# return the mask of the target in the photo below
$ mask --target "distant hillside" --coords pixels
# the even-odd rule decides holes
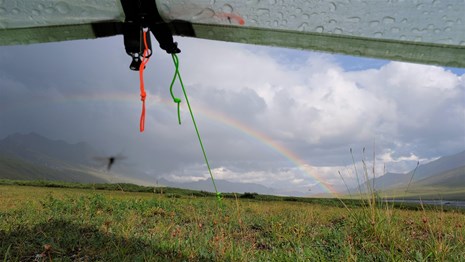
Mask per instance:
[[[414,177],[414,182],[431,176],[435,176],[450,170],[456,169],[461,167],[465,167],[465,151],[456,154],[442,157],[436,160],[431,162],[424,165],[420,165],[416,171]],[[409,178],[413,171],[412,171],[408,173]],[[464,182],[465,184],[465,179]]]
[[[23,134],[16,133],[16,134],[11,135],[0,141],[0,155],[4,155],[24,160],[28,162],[53,166],[56,164],[64,164],[63,161],[73,165],[79,164],[88,165],[92,164],[92,157],[98,155],[98,151],[85,143],[70,144],[60,140],[52,140],[35,133]]]
[[[465,187],[465,166],[457,168],[440,173],[440,174],[428,177],[415,182],[413,186],[417,187],[421,186],[426,187],[440,187],[457,188],[461,188]]]
[[[43,180],[53,180],[71,182],[94,183],[113,183],[117,182],[132,183],[142,185],[153,185],[153,178],[144,178],[139,170],[126,166],[116,166],[110,173],[105,171],[106,163],[104,162],[98,164],[94,158],[102,154],[92,147],[85,143],[72,144],[58,140],[52,140],[35,133],[28,134],[13,134],[0,141],[0,179]],[[257,184],[245,183],[235,183],[222,180],[216,181],[218,188],[221,192],[255,192],[261,194],[275,194],[274,190]],[[162,179],[158,182],[163,185],[188,189],[208,191],[214,191],[211,180],[207,180],[189,183],[176,183]],[[140,179],[134,178],[137,176],[142,178]]]
[[[0,178],[6,179],[41,180],[56,180],[74,182],[101,183],[109,182],[109,175],[99,170],[92,167],[92,156],[97,155],[97,151],[85,143],[70,144],[63,141],[55,140],[51,140],[35,133],[28,134],[13,134],[0,141]]]
[[[41,165],[27,162],[20,159],[0,156],[0,179],[34,180],[50,180],[72,182],[101,183],[109,182],[103,175],[93,170],[82,168],[64,168],[56,169]]]
[[[215,182],[219,191],[225,193],[229,193],[233,192],[238,193],[242,193],[246,192],[264,194],[276,194],[276,190],[258,184],[250,183],[245,183],[231,182],[224,180],[219,180],[215,179]],[[163,185],[173,187],[211,192],[214,192],[214,188],[211,179],[202,180],[194,182],[190,182],[184,183],[174,182],[164,179],[160,179],[158,182]]]
[[[413,174],[413,178],[410,187],[460,187],[465,187],[465,151],[456,154],[442,157],[436,160],[420,166],[415,170],[413,170],[405,174],[393,173],[388,173],[374,179],[375,190],[380,191],[395,189],[406,189]],[[363,192],[368,188],[366,183],[361,186],[360,190]],[[357,188],[351,190],[352,193],[359,192]],[[367,183],[373,184],[373,179],[370,179]]]
[[[375,188],[379,189],[392,187],[399,186],[403,185],[409,182],[410,178],[408,174],[396,173],[387,173],[379,178],[375,178]]]

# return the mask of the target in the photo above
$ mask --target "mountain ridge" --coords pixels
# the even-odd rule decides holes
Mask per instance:
[[[441,157],[428,163],[420,165],[416,168],[406,173],[387,173],[384,175],[374,179],[370,179],[359,187],[349,190],[354,193],[360,192],[365,192],[369,186],[374,184],[374,190],[378,191],[406,189],[412,187],[437,187],[441,185],[452,187],[465,187],[465,150],[456,154]]]
[[[95,161],[95,157],[101,154],[98,150],[83,142],[71,144],[61,140],[53,140],[35,133],[23,134],[15,133],[0,140],[0,178],[17,179],[33,179],[60,180],[72,182],[91,183],[108,182],[113,183],[123,181],[129,183],[154,186],[155,176],[138,178],[139,171],[127,165],[118,167],[110,172],[104,170],[107,164],[103,162],[99,165]],[[370,179],[359,188],[354,188],[349,191],[355,193],[366,192],[366,187],[368,183],[375,185],[375,190],[380,191],[395,189],[405,190],[411,179],[413,183],[408,187],[434,187],[465,188],[465,151],[456,154],[445,156],[425,164],[418,166],[418,168],[407,173],[388,173],[375,179]],[[226,180],[215,180],[219,191],[243,193],[247,192],[274,195],[306,195],[298,192],[275,189],[258,184],[250,183],[233,182]],[[182,183],[170,181],[159,177],[160,184],[176,187],[207,191],[214,191],[211,179],[207,179],[199,181]]]
[[[95,149],[83,142],[71,144],[61,140],[53,140],[33,132],[28,134],[24,134],[16,133],[8,136],[0,141],[0,178],[10,179],[41,180],[60,180],[70,182],[97,183],[105,183],[126,182],[152,186],[156,183],[150,182],[147,177],[143,180],[132,177],[135,174],[141,173],[136,170],[122,166],[112,170],[111,174],[101,169],[108,165],[102,162],[99,169],[94,157],[101,154]],[[249,192],[253,192],[261,194],[276,194],[275,190],[258,184],[233,182],[225,180],[215,180],[219,190],[222,192],[235,192],[240,193]],[[207,191],[213,192],[214,190],[211,179],[187,183],[178,183],[161,178],[157,180],[161,185]],[[124,173],[116,173],[121,170]],[[153,182],[157,179],[153,177]]]
[[[56,159],[73,164],[77,164],[90,165],[92,157],[99,154],[98,151],[89,145],[83,142],[72,144],[66,142],[62,140],[53,140],[45,137],[34,132],[27,134],[16,133],[8,136],[0,141],[0,154],[5,155],[14,156],[17,158],[25,160],[29,162],[39,163],[47,162],[47,160]]]
[[[82,142],[74,144],[71,144],[61,140],[53,140],[33,132],[26,134],[17,133],[9,135],[0,141],[0,178],[8,179],[41,180],[60,180],[70,182],[102,183],[109,182],[108,176],[96,168],[92,166],[92,156],[96,155],[98,151],[87,144]]]

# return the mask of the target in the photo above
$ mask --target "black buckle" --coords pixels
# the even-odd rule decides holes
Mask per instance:
[[[145,48],[143,38],[143,28],[150,28],[146,37],[148,49],[150,50],[149,58],[152,53],[150,34],[151,30],[159,44],[161,49],[165,50],[168,54],[180,53],[181,51],[177,46],[177,42],[174,42],[172,33],[168,25],[161,17],[156,6],[156,1],[152,0],[140,0],[136,1],[132,0],[121,0],[122,5],[126,16],[126,20],[123,24],[123,34],[126,53],[132,57],[132,61],[130,65],[130,70],[138,71],[142,60],[143,53]]]
[[[143,29],[138,25],[134,23],[124,23],[123,26],[123,32],[125,49],[127,54],[132,57],[132,61],[129,67],[132,70],[137,71],[139,70],[145,48],[143,37]],[[150,51],[147,57],[150,57],[152,53],[152,48],[151,43],[150,32],[148,31],[146,36],[147,46]]]

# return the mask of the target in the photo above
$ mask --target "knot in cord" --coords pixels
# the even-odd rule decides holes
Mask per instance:
[[[170,93],[174,103],[177,103],[177,108],[178,122],[180,126],[181,124],[180,111],[180,107],[181,99],[175,96],[173,92],[173,88],[176,78],[179,78],[181,85],[183,85],[182,82],[179,72],[179,62],[178,58],[176,54],[172,54],[172,58],[175,66],[175,71],[170,87]]]
[[[223,199],[221,192],[216,192],[216,196],[219,202],[220,201],[221,203],[222,197]]]

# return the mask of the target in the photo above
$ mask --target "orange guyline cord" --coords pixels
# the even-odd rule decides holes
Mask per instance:
[[[139,68],[140,84],[140,95],[142,103],[142,110],[140,120],[140,132],[144,132],[145,126],[145,107],[146,93],[144,85],[144,79],[143,75],[145,67],[149,60],[149,55],[151,55],[151,51],[148,47],[147,40],[147,36],[148,29],[144,28],[143,31],[144,53],[143,51],[142,61]]]

